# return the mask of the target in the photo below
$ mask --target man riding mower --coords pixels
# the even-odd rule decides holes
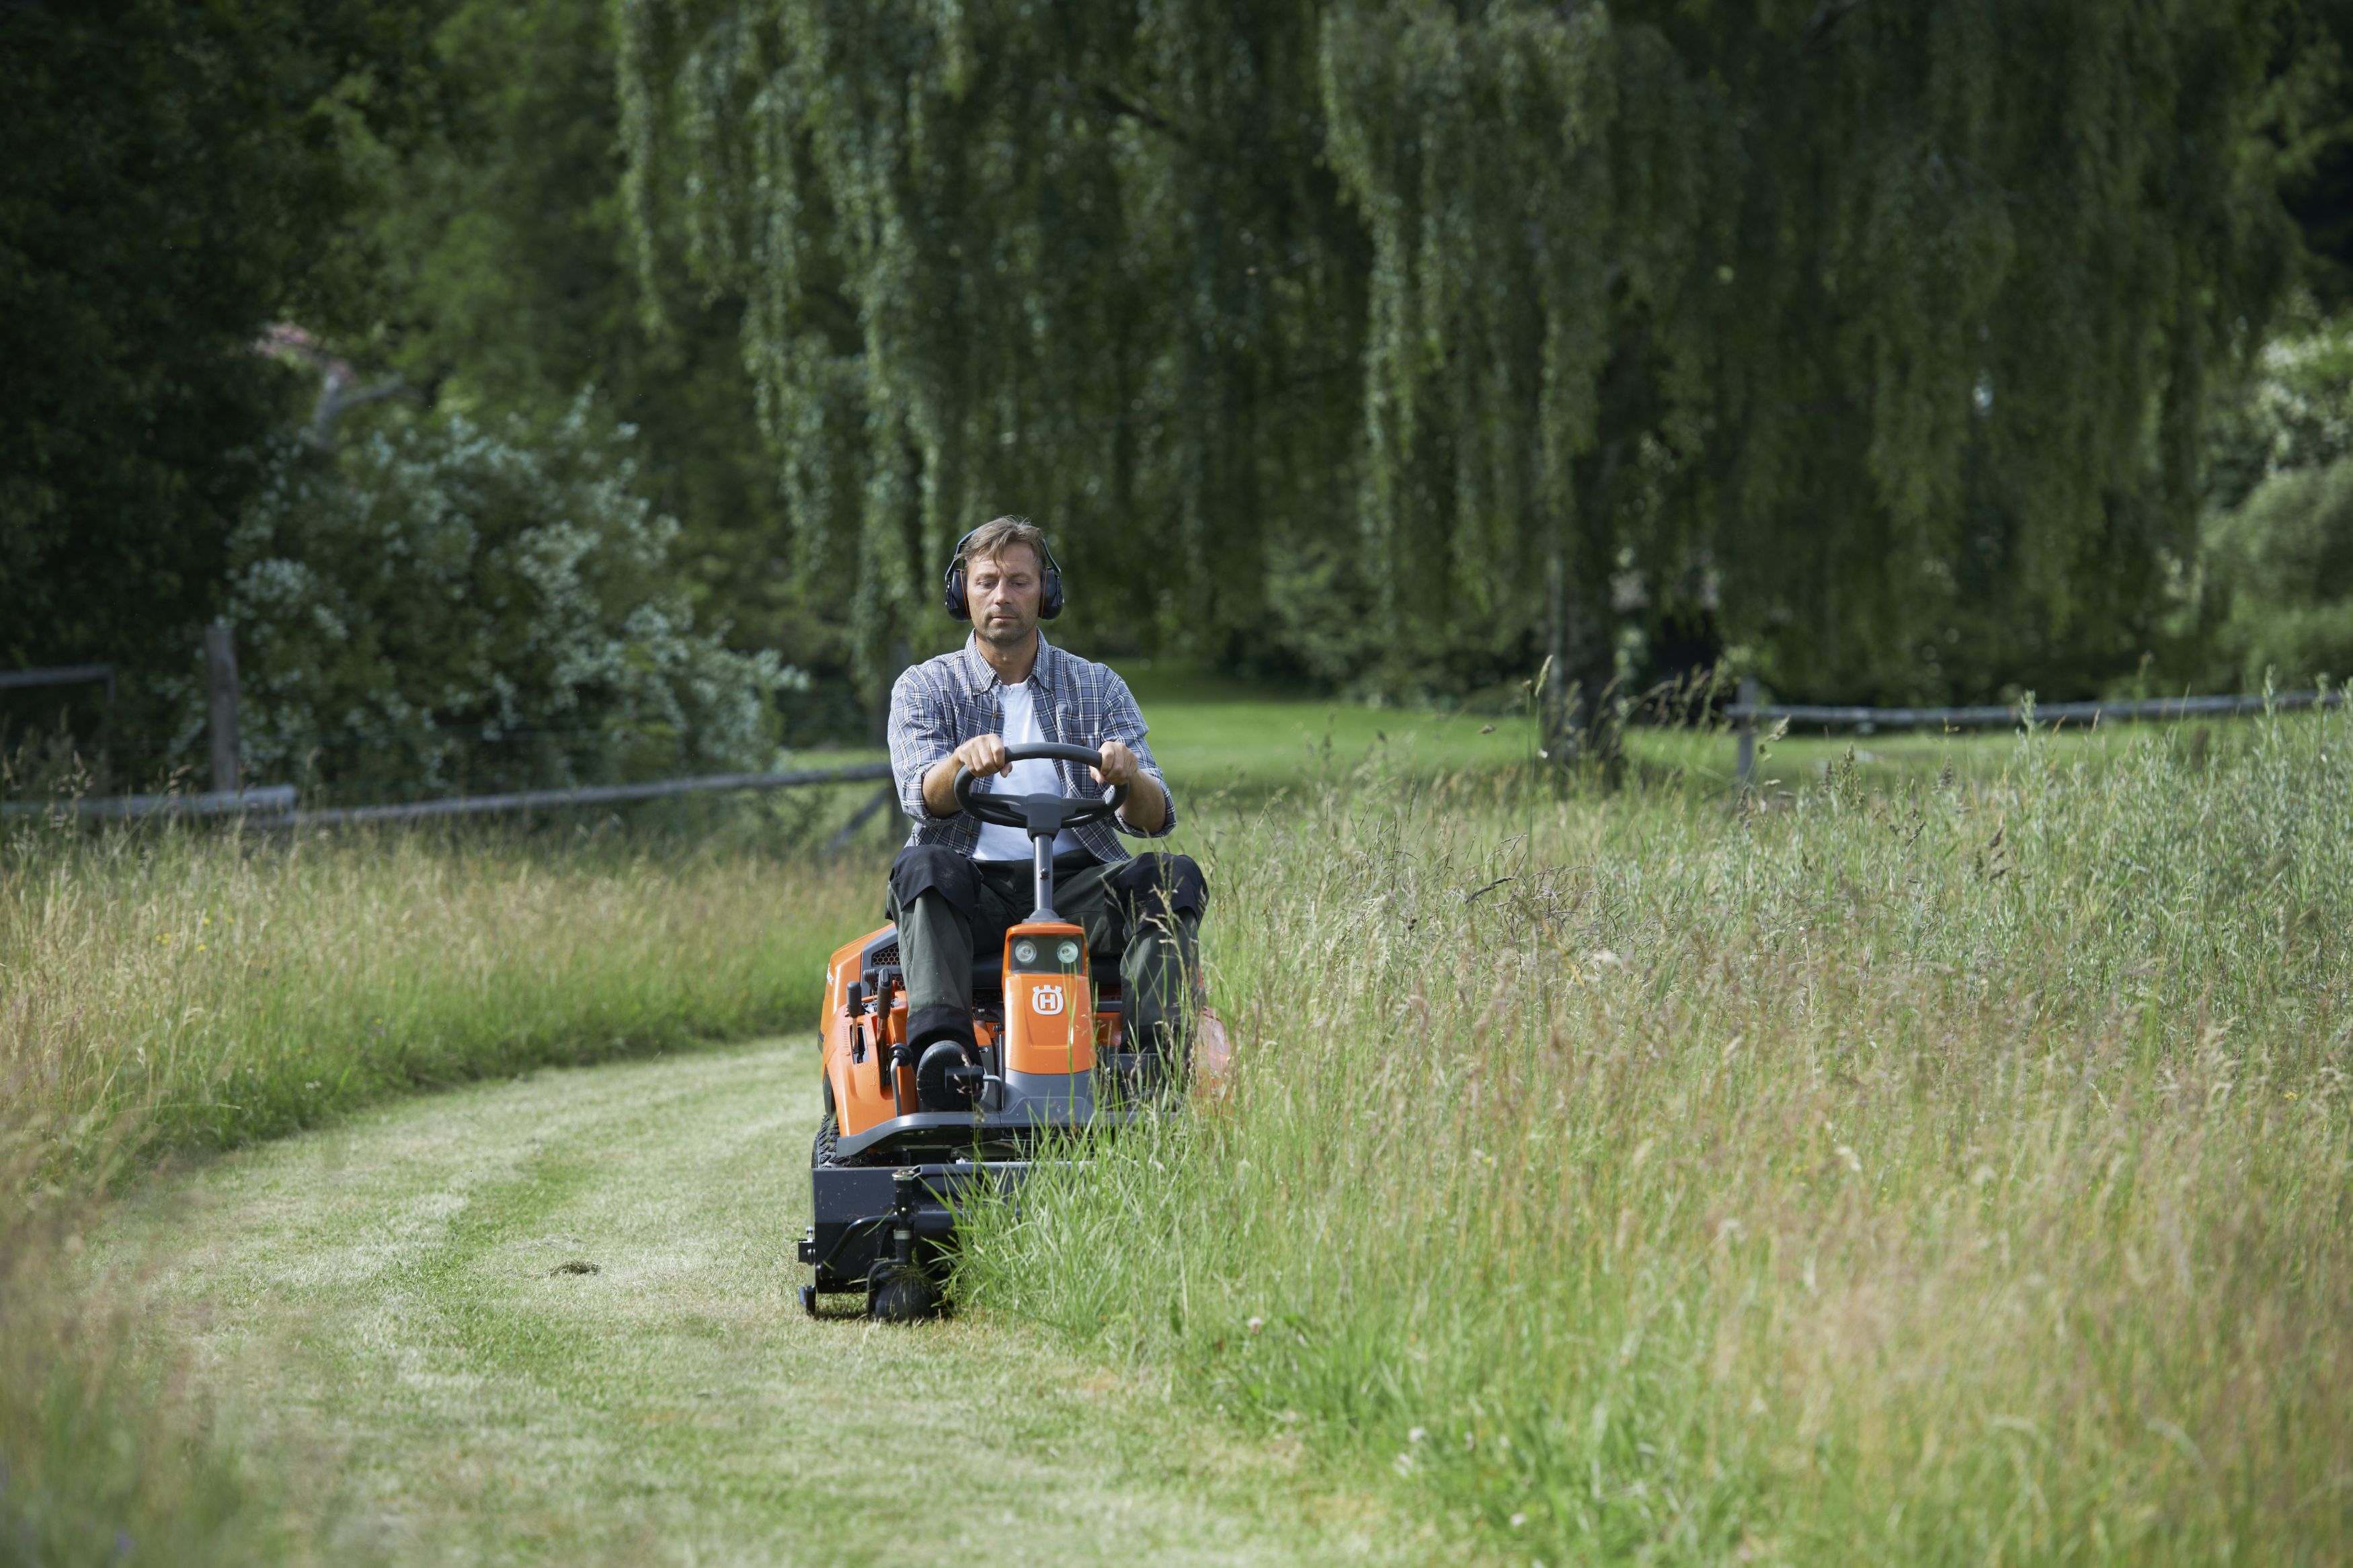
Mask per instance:
[[[1010,1192],[1029,1173],[1043,1137],[1146,1114],[1189,1067],[1197,1039],[1222,1064],[1223,1035],[1200,1005],[1197,939],[1207,889],[1198,866],[1184,855],[1130,856],[1117,832],[1155,838],[1173,830],[1176,813],[1131,692],[1115,672],[1047,644],[1038,627],[1062,609],[1062,575],[1038,528],[1006,516],[963,538],[943,584],[949,614],[974,626],[965,647],[907,669],[893,688],[889,744],[902,803],[915,826],[891,869],[885,927],[838,950],[828,964],[822,1044],[825,1113],[812,1159],[813,1221],[799,1251],[816,1275],[801,1297],[813,1315],[818,1293],[865,1289],[872,1316],[900,1321],[936,1310],[935,1267],[962,1192],[979,1181]]]

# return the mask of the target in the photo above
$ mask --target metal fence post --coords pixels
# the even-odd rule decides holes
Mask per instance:
[[[226,621],[216,620],[206,627],[205,641],[210,773],[214,792],[234,792],[241,787],[241,752],[238,722],[238,681],[232,629]]]
[[[1754,772],[1757,728],[1753,709],[1757,705],[1758,692],[1757,681],[1752,677],[1743,677],[1737,687],[1736,703],[1742,708],[1749,710],[1737,715],[1736,725],[1736,791],[1745,794],[1751,784]]]

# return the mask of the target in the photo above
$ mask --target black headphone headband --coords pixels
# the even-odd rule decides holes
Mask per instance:
[[[980,528],[973,529],[959,538],[954,549],[951,563],[944,577],[944,603],[948,614],[956,620],[970,620],[965,547]],[[1056,619],[1063,609],[1064,598],[1061,570],[1041,531],[1038,544],[1044,556],[1044,580],[1039,614],[1041,620]]]

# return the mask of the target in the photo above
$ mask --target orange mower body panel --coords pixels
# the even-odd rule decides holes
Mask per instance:
[[[1005,1067],[1023,1073],[1090,1073],[1103,1058],[1120,1050],[1124,1034],[1122,1016],[1098,1010],[1082,931],[1072,924],[1025,923],[1008,931],[1005,945],[1005,1024],[976,1016],[976,1040],[985,1049],[1002,1045]],[[860,1134],[913,1109],[914,1086],[887,1070],[892,1047],[906,1039],[907,1016],[904,988],[893,986],[886,1006],[852,1016],[848,1005],[849,987],[860,979],[864,955],[894,930],[886,924],[835,950],[827,964],[820,1041],[822,1069],[841,1136]],[[1054,953],[1050,970],[1025,972],[1014,957],[1017,941],[1025,937]],[[1205,1065],[1214,1074],[1226,1065],[1222,1029],[1205,1013],[1202,1043],[1217,1042]],[[1063,968],[1058,951],[1064,941],[1079,943],[1075,970]]]
[[[1010,929],[1006,938],[1003,973],[1005,1033],[1004,1062],[1007,1071],[1029,1074],[1070,1074],[1092,1072],[1096,1060],[1095,1005],[1082,930],[1066,922],[1024,922]]]

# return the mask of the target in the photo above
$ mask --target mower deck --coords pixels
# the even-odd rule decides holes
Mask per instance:
[[[798,1246],[798,1261],[814,1268],[814,1282],[804,1289],[805,1304],[816,1295],[871,1291],[894,1257],[894,1237],[903,1207],[914,1260],[933,1274],[956,1226],[956,1211],[988,1194],[1012,1197],[1038,1168],[1074,1166],[1083,1162],[1039,1157],[1019,1147],[1042,1131],[1073,1126],[1062,1121],[1023,1121],[1003,1113],[978,1117],[969,1114],[924,1114],[902,1119],[887,1130],[895,1140],[933,1133],[895,1162],[889,1148],[859,1158],[833,1138],[829,1121],[812,1152],[812,1219]],[[1094,1111],[1089,1123],[1093,1129],[1118,1129],[1149,1110],[1105,1107]],[[937,1146],[960,1135],[967,1149],[1003,1150],[1004,1155],[946,1153]]]
[[[903,1173],[913,1172],[913,1201],[906,1216],[921,1258],[926,1261],[938,1254],[955,1227],[955,1209],[970,1202],[976,1189],[1009,1195],[1027,1179],[1032,1162],[958,1160],[899,1167],[815,1164],[812,1168],[813,1219],[799,1245],[798,1260],[815,1269],[811,1293],[866,1291],[879,1264],[892,1257],[900,1185]]]

